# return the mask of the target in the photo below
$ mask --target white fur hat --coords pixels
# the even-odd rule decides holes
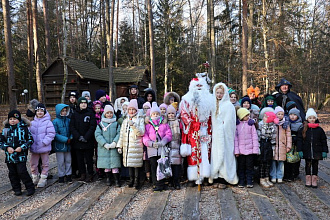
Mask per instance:
[[[317,115],[314,109],[313,108],[309,108],[306,113],[306,120],[309,118],[307,117],[314,116],[317,118]]]

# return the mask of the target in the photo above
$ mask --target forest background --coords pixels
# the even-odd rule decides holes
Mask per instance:
[[[307,106],[319,106],[329,95],[330,73],[330,2],[326,0],[182,0],[58,0],[20,0],[14,1],[2,0],[0,22],[1,29],[0,36],[0,86],[0,96],[1,104],[9,103],[9,97],[14,96],[18,102],[25,102],[33,98],[42,99],[40,74],[58,57],[67,56],[92,62],[100,68],[108,68],[111,62],[115,67],[147,65],[151,73],[152,88],[157,89],[158,97],[162,97],[165,91],[175,91],[182,95],[188,90],[189,82],[196,72],[205,72],[204,62],[208,61],[210,65],[209,72],[213,83],[222,81],[242,95],[246,94],[246,88],[251,85],[260,87],[263,94],[275,92],[275,86],[283,76],[294,85],[293,90],[300,94]],[[7,60],[6,46],[12,49],[12,64]],[[8,22],[9,17],[11,42],[6,41]],[[7,67],[12,66],[12,71]]]

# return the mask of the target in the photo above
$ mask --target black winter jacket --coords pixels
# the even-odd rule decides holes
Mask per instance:
[[[95,140],[94,138],[94,134],[97,124],[95,117],[95,113],[90,109],[89,108],[82,110],[81,111],[78,107],[75,112],[72,114],[70,124],[70,130],[73,137],[73,142],[74,140],[73,147],[75,149],[93,149]],[[87,142],[83,142],[79,141],[80,136],[83,136],[86,141],[87,139]]]
[[[309,159],[322,160],[322,152],[328,152],[327,139],[326,135],[324,131],[321,127],[316,127],[318,128],[308,128],[306,132],[306,137],[307,138],[303,139],[302,132],[303,128],[299,130],[297,136],[297,151],[302,151],[304,159]]]

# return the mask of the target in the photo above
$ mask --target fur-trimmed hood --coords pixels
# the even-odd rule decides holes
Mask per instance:
[[[145,102],[147,102],[147,98],[148,94],[151,94],[152,96],[152,101],[150,103],[151,105],[153,101],[154,103],[156,99],[155,91],[153,89],[149,88],[147,89],[146,90],[144,96]]]
[[[221,86],[224,88],[224,94],[221,100],[220,101],[219,105],[220,105],[225,102],[229,101],[230,103],[230,96],[229,98],[228,88],[224,83],[220,82],[221,83],[217,83],[213,88],[213,94],[216,99],[216,94],[215,94],[217,89]]]
[[[127,102],[129,101],[127,97],[120,97],[116,99],[114,105],[114,109],[116,113],[118,110],[122,111],[122,109],[121,100],[124,99],[126,103]]]
[[[169,92],[165,94],[164,98],[164,102],[166,105],[170,105],[170,97],[174,97],[175,101],[176,102],[180,103],[180,96],[175,92]]]

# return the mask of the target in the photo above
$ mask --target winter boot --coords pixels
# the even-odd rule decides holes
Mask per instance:
[[[135,176],[134,183],[133,187],[135,187],[135,189],[139,189],[140,188],[139,177],[140,176]]]
[[[35,192],[35,188],[33,187],[34,188],[27,189],[27,196],[30,196],[34,194]]]
[[[58,183],[60,184],[64,184],[64,177],[59,177]]]
[[[271,187],[273,187],[275,185],[271,182],[273,181],[269,181],[269,177],[265,178],[267,184]],[[276,182],[276,181],[275,180],[275,182]]]
[[[39,174],[35,175],[36,174],[32,174],[32,181],[34,185],[37,185],[39,180]]]
[[[93,174],[88,174],[85,180],[85,182],[89,182],[87,183],[93,182]]]
[[[41,174],[39,181],[37,185],[38,188],[42,188],[46,186],[47,182],[47,175],[45,175]]]
[[[81,174],[80,179],[79,177],[78,181],[85,181],[86,177],[86,174]]]
[[[72,175],[67,175],[66,178],[66,183],[67,181],[70,185],[72,182]]]
[[[106,184],[107,186],[111,186],[111,172],[107,172],[105,173],[106,175]]]
[[[120,177],[119,173],[114,173],[113,176],[114,174],[115,184],[116,187],[121,187],[120,182]]]
[[[267,183],[266,178],[260,178],[260,185],[265,188],[270,188],[270,185]]]
[[[312,176],[310,175],[306,175],[306,181],[305,186],[307,187],[311,187],[312,181]]]
[[[317,188],[318,186],[317,187],[317,182],[318,178],[317,175],[312,175],[312,188]]]

